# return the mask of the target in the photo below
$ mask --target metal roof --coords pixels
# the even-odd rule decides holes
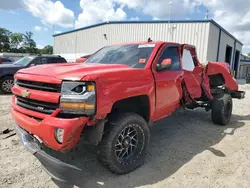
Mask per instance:
[[[135,24],[152,23],[211,23],[213,24],[224,32],[232,38],[242,45],[244,44],[236,38],[234,36],[221,26],[215,21],[212,19],[208,19],[210,20],[169,20],[160,20],[142,21],[108,21],[92,25],[89,26],[76,29],[61,33],[53,35],[53,37],[55,37],[71,33],[78,31],[84,30],[99,26],[110,24]]]

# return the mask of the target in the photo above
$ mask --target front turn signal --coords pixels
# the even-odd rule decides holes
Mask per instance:
[[[88,104],[84,103],[75,103],[65,102],[61,102],[60,105],[61,108],[66,109],[74,109],[81,110],[79,109],[86,110],[93,110],[95,109],[95,105]]]

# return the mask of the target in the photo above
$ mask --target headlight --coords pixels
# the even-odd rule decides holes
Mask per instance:
[[[96,101],[96,97],[95,84],[92,82],[70,82],[66,81],[68,82],[63,82],[62,87],[61,94],[60,107],[64,113],[82,114],[85,115],[92,115],[95,113]]]

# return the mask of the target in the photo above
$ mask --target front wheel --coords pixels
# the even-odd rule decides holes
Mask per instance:
[[[0,80],[0,91],[5,94],[9,94],[13,92],[11,90],[14,85],[14,81],[13,77],[9,76],[5,77]]]
[[[212,114],[211,112],[212,121],[216,124],[223,126],[227,125],[230,121],[232,114],[233,103],[231,95],[227,94],[222,94],[224,95],[216,96],[215,96],[212,102]]]
[[[148,125],[144,119],[140,116],[136,114],[132,113],[127,113],[119,115],[113,119],[106,125],[104,133],[103,138],[99,146],[99,150],[98,157],[99,161],[106,167],[113,172],[117,174],[125,174],[130,172],[141,166],[141,165],[146,154],[146,151],[148,147],[150,138],[150,133]]]

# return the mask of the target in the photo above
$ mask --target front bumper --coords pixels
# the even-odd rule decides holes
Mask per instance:
[[[61,182],[69,182],[73,181],[74,177],[82,170],[74,166],[61,161],[53,157],[42,150],[40,146],[39,141],[37,140],[24,130],[17,125],[16,126],[16,132],[24,146],[30,152],[40,161],[43,166],[45,171],[54,179]]]
[[[87,123],[89,119],[88,117],[84,117],[69,119],[58,118],[53,116],[53,114],[44,116],[44,114],[42,114],[28,110],[17,105],[14,103],[15,98],[13,96],[12,103],[12,111],[11,109],[12,116],[18,126],[19,126],[31,134],[39,137],[43,142],[47,146],[55,150],[60,151],[66,151],[74,147],[79,140],[84,127]],[[65,129],[64,130],[63,143],[61,144],[56,141],[55,136],[55,129],[57,128]],[[38,121],[32,117],[38,117],[40,116],[43,115],[42,120]]]

